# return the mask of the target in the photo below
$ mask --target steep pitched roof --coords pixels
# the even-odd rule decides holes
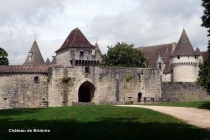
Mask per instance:
[[[142,51],[142,52],[146,57],[149,61],[149,67],[157,69],[156,68],[158,67],[156,67],[156,63],[159,57],[160,56],[164,62],[165,63],[165,67],[163,71],[166,73],[166,72],[170,72],[171,68],[170,70],[170,56],[172,53],[172,43],[168,44],[164,44],[160,45],[150,46],[139,47],[138,49]]]
[[[49,58],[47,58],[46,63],[46,65],[50,65],[50,61]]]
[[[52,59],[51,64],[56,64],[56,56],[53,56]]]
[[[184,29],[183,30],[183,31],[176,47],[173,54],[172,55],[172,56],[176,56],[180,55],[181,56],[186,55],[184,56],[189,55],[195,55],[194,50],[186,33]]]
[[[195,55],[201,55],[200,49],[197,47],[195,51]]]
[[[39,65],[40,66],[35,65],[37,66],[22,65],[3,65],[1,66],[0,67],[0,73],[48,73],[48,66],[41,66]]]
[[[32,46],[26,59],[24,64],[22,65],[45,65],[45,63],[41,53],[38,46],[36,41],[34,41]]]
[[[66,39],[63,44],[56,52],[58,52],[67,48],[93,48],[95,47],[91,44],[90,43],[79,29],[80,28],[75,28],[75,29],[71,31],[69,35]]]

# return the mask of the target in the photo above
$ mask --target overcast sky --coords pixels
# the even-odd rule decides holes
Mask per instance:
[[[23,64],[31,47],[34,40],[34,34],[36,34],[36,40],[45,61],[48,57],[51,61],[55,53],[54,53],[63,43],[70,32],[77,27],[81,30],[93,46],[96,42],[96,38],[102,53],[105,53],[107,49],[107,45],[113,45],[117,42],[125,42],[129,44],[134,44],[134,47],[163,44],[174,42],[178,42],[184,25],[184,27],[194,48],[199,47],[201,51],[207,50],[207,44],[208,40],[207,35],[207,30],[201,26],[201,17],[203,14],[203,7],[201,7],[201,0],[61,0],[0,0],[0,46],[8,52],[9,56],[10,65],[19,65]]]

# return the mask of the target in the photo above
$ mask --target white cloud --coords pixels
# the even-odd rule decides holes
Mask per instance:
[[[95,44],[97,38],[100,48],[104,54],[107,50],[106,46],[116,44],[116,42],[124,42],[135,45],[135,47],[150,45],[154,45],[173,42],[177,42],[181,34],[183,28],[183,24],[190,39],[193,46],[198,47],[202,50],[206,50],[207,41],[206,30],[200,26],[201,22],[200,18],[203,13],[203,8],[200,6],[202,1],[188,0],[129,0],[114,0],[110,1],[98,0],[67,0],[63,1],[55,0],[46,0],[42,1],[32,0],[11,0],[3,1],[0,6],[0,47],[2,47],[8,52],[9,56],[10,64],[23,64],[34,40],[34,34],[36,34],[38,44],[45,60],[47,57],[51,58],[56,50],[60,47],[70,32],[70,31],[79,26],[80,29],[91,43]]]

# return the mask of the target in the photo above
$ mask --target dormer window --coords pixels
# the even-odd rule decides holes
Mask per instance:
[[[95,52],[96,54],[95,50],[92,50],[92,56],[95,56]]]
[[[177,56],[177,59],[180,59],[180,56]]]
[[[160,62],[158,66],[161,71],[162,66],[161,68],[161,64]]]
[[[28,55],[28,60],[31,61],[32,61],[32,58],[33,52],[29,52]]]
[[[80,55],[83,55],[83,50],[80,50]]]

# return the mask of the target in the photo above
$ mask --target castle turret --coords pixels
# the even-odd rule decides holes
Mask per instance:
[[[100,50],[98,46],[95,46],[91,44],[90,43],[79,29],[80,28],[75,28],[77,29],[72,30],[69,35],[66,39],[61,47],[56,52],[56,64],[61,64],[67,66],[97,66],[99,65],[100,57]]]
[[[24,64],[22,65],[45,65],[45,63],[41,53],[38,46],[36,41],[34,41],[32,46],[29,52]]]
[[[171,56],[171,60],[173,71],[173,82],[195,82],[196,80],[197,62],[196,55],[188,37],[184,29],[183,31],[176,47],[172,55]]]

